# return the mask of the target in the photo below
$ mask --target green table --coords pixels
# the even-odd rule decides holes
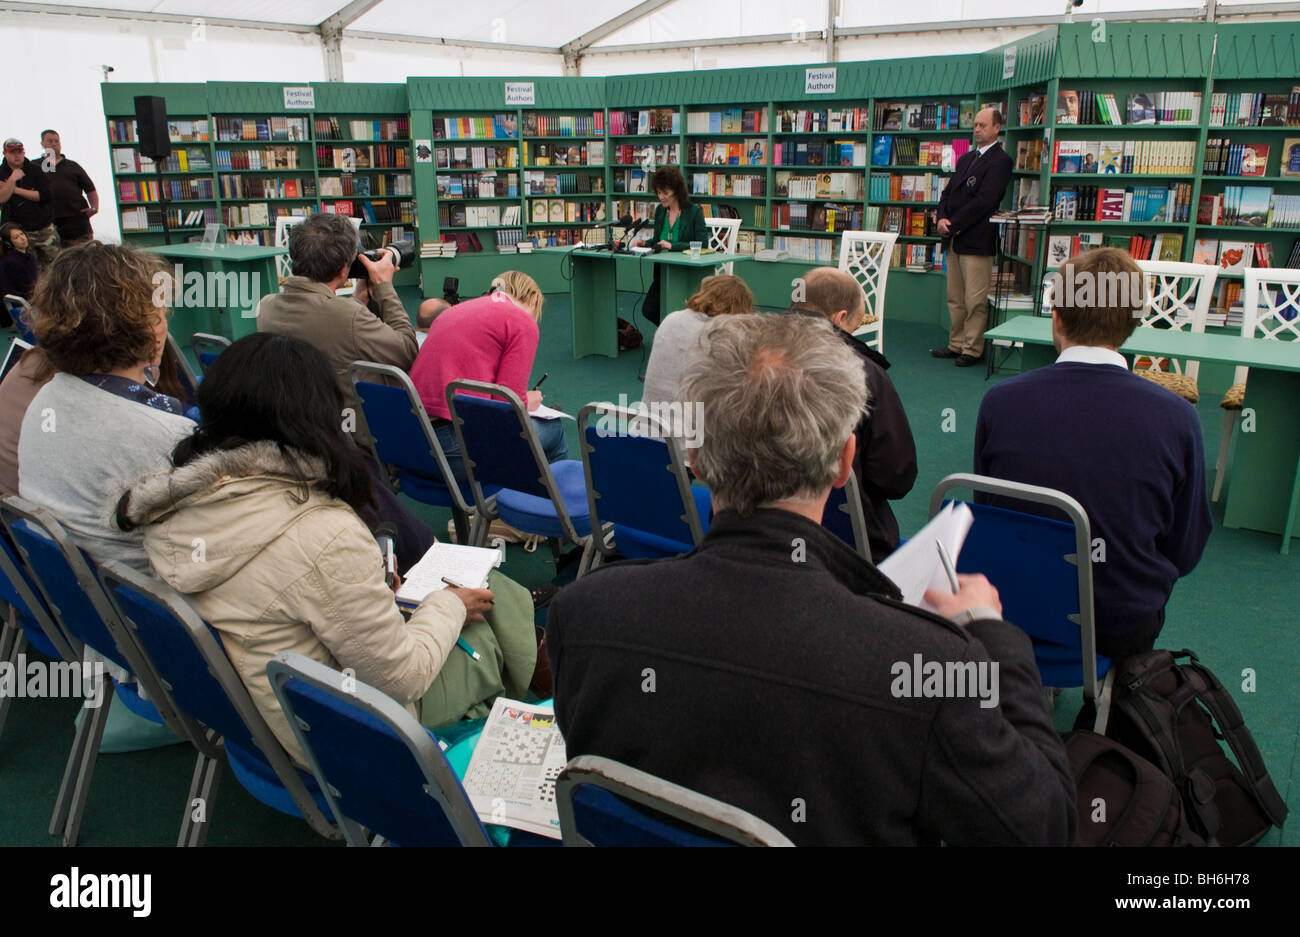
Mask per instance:
[[[195,331],[219,334],[233,341],[256,331],[255,308],[262,297],[278,291],[279,283],[276,258],[288,253],[285,247],[222,244],[210,246],[190,242],[182,244],[154,246],[142,249],[172,261],[176,284],[170,330],[180,345],[186,347]]]
[[[596,354],[614,358],[617,354],[617,298],[615,257],[626,257],[662,266],[660,289],[661,319],[670,312],[684,308],[686,299],[696,291],[702,279],[720,264],[751,259],[749,255],[710,253],[695,259],[682,252],[664,252],[656,254],[615,254],[609,251],[582,248],[542,247],[539,252],[566,254],[571,265],[571,307],[574,359]]]
[[[1288,554],[1300,491],[1300,346],[1294,343],[1220,334],[1203,334],[1139,327],[1120,349],[1124,354],[1157,356],[1250,367],[1243,413],[1253,411],[1252,431],[1239,431],[1225,509],[1224,526],[1281,534],[1281,553]],[[1019,316],[985,333],[985,337],[1024,343],[1024,366],[1026,370],[1052,363],[1057,358],[1052,342],[1050,317]]]

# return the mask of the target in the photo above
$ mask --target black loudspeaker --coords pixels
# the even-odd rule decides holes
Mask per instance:
[[[170,136],[167,121],[165,99],[159,96],[142,96],[134,97],[139,152],[143,155],[155,161],[166,158],[171,152]]]

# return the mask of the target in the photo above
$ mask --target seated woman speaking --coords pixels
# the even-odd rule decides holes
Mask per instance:
[[[654,171],[649,182],[659,201],[651,235],[640,242],[646,246],[657,247],[662,250],[687,250],[692,241],[699,241],[703,247],[708,247],[709,235],[702,208],[690,201],[685,181],[679,169],[673,166],[666,166]],[[646,318],[657,325],[661,319],[660,300],[660,264],[654,264],[654,278],[645,298],[642,311]]]
[[[259,332],[237,341],[218,358],[199,387],[200,425],[175,447],[171,469],[141,478],[118,502],[116,518],[123,530],[144,527],[144,546],[155,574],[185,596],[216,631],[259,710],[288,752],[302,762],[302,755],[270,687],[265,666],[280,651],[293,650],[337,669],[352,667],[358,678],[405,704],[419,703],[418,716],[429,728],[487,714],[496,695],[526,693],[538,657],[530,597],[523,588],[494,573],[487,589],[448,589],[432,592],[405,621],[385,578],[380,546],[357,514],[370,499],[370,477],[360,452],[340,426],[343,400],[327,358],[305,340]],[[482,657],[476,661],[456,646],[461,635]]]

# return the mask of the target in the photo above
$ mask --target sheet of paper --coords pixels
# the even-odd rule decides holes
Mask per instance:
[[[973,523],[973,515],[967,505],[955,502],[946,505],[929,523],[891,555],[879,564],[878,568],[898,586],[906,603],[933,611],[933,607],[922,599],[928,589],[951,591],[951,586],[941,561],[936,544],[942,542],[955,567],[963,543]]]
[[[563,418],[575,419],[572,415],[557,409],[541,404],[536,410],[530,411],[530,415],[539,419],[546,420],[553,420]]]
[[[463,780],[463,787],[482,822],[508,826],[556,839],[561,839],[558,810],[555,800],[555,780],[567,762],[564,740],[555,724],[553,707],[498,697],[480,735]]]
[[[428,336],[427,330],[416,330],[417,342],[418,347],[422,347]]]
[[[396,597],[399,604],[410,606],[418,605],[428,594],[447,587],[441,580],[444,576],[462,585],[472,588],[484,588],[490,569],[501,566],[503,555],[500,550],[437,542],[405,576]]]

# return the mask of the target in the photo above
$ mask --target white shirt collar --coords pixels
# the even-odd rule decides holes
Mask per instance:
[[[996,140],[982,147],[977,150],[979,156],[982,156],[989,149],[999,141]]]
[[[1073,345],[1062,351],[1058,356],[1057,363],[1109,364],[1118,366],[1128,371],[1128,363],[1121,354],[1110,349],[1096,346]]]

